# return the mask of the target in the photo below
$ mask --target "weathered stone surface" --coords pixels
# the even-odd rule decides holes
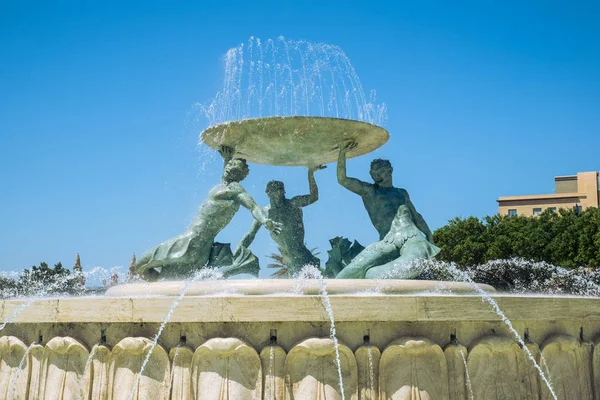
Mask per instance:
[[[263,398],[271,400],[280,400],[284,399],[284,371],[286,356],[286,352],[282,347],[275,345],[264,347],[260,354],[263,373]]]
[[[500,336],[489,336],[481,339],[475,344],[469,353],[468,360],[468,366],[475,399],[494,400],[511,400],[534,399],[539,398],[537,382],[537,375],[532,370],[526,354],[515,341],[509,338]]]
[[[310,338],[293,347],[288,354],[285,364],[286,399],[310,399],[337,400],[342,399],[340,387],[340,379],[338,371],[334,341],[330,339]],[[358,396],[358,374],[356,361],[351,349],[339,343],[338,348],[342,376],[344,397],[348,400],[356,400]]]
[[[261,361],[256,351],[239,339],[233,338],[212,338],[198,348],[193,355],[191,376],[192,382],[192,398],[198,399],[204,398],[224,400],[231,399],[261,399],[262,391],[262,372]]]
[[[466,361],[468,352],[466,348],[459,344],[454,344],[450,343],[444,350],[444,353],[447,364],[448,377],[449,399],[452,400],[465,400],[472,397],[472,388],[470,382],[470,377],[466,368]]]
[[[189,347],[180,345],[170,350],[169,355],[171,362],[171,380],[170,378],[171,395],[170,400],[187,400],[191,399],[191,365],[194,352]]]
[[[387,142],[389,134],[384,128],[364,122],[344,119],[320,117],[288,116],[290,117],[274,117],[239,120],[213,126],[201,133],[202,142],[217,150],[223,145],[235,148],[235,157],[244,158],[251,162],[262,164],[286,166],[313,166],[332,162],[337,159],[338,145],[345,141],[355,141],[358,145],[349,152],[348,157],[354,157],[369,153]]]
[[[380,373],[379,380],[381,395],[384,399],[403,400],[429,400],[437,399],[448,400],[448,378],[446,360],[440,346],[425,338],[401,338],[390,343],[382,353],[380,364]]]
[[[86,398],[90,388],[90,370],[85,371],[86,362],[89,356],[89,352],[86,347],[76,340],[70,337],[54,337],[45,346],[43,359],[41,367],[41,384],[37,393],[30,391],[30,397],[49,399],[77,399],[82,397]]]
[[[29,393],[28,400],[38,400],[38,395],[43,389],[42,373],[42,369],[44,353],[44,346],[35,343],[30,345],[29,350],[29,355],[28,359],[30,367],[29,371],[30,375],[29,389]]]
[[[355,357],[357,362],[358,372],[358,400],[375,400],[379,399],[379,383],[377,378],[379,377],[379,368],[381,353],[377,347],[370,345],[362,345],[355,352]]]
[[[591,369],[592,363],[593,343],[586,341],[581,341],[573,337],[564,335],[556,335],[548,338],[542,345],[542,355],[546,362],[550,381],[558,398],[563,399],[593,400],[592,381],[592,373]],[[546,385],[542,385],[542,399],[553,399]]]
[[[595,392],[594,400],[600,400],[600,337],[597,337],[594,342],[595,346],[594,346],[592,362],[593,363],[592,367],[593,373],[592,377],[594,385],[594,394]]]
[[[383,389],[383,398],[403,395],[425,398],[434,392],[424,385],[430,380],[443,386],[440,372],[422,376],[422,371],[442,368],[431,359],[445,362],[449,399],[471,400],[458,347],[448,344],[452,331],[470,351],[466,353],[475,399],[534,399],[549,398],[537,371],[492,308],[477,296],[461,295],[370,295],[330,295],[340,349],[347,398],[372,398],[369,368],[364,336],[369,335],[373,359],[374,382],[395,382],[396,376],[407,377],[408,385],[418,382],[412,393],[402,393],[388,385]],[[202,346],[210,369],[207,379],[211,376],[221,385],[226,376],[230,386],[250,397],[309,399],[316,393],[334,398],[341,398],[332,339],[308,339],[329,336],[330,321],[321,296],[297,295],[245,296],[224,295],[217,297],[186,297],[182,299],[162,333],[134,396],[140,399],[193,399],[192,380],[199,380],[199,362],[192,367],[193,353]],[[174,297],[141,296],[129,298],[59,299],[33,301],[28,314],[20,315],[0,332],[0,378],[13,373],[22,359],[28,343],[32,343],[24,360],[23,376],[29,378],[27,400],[39,400],[50,380],[71,380],[69,373],[81,381],[82,399],[129,399],[136,376]],[[559,399],[584,398],[600,380],[600,354],[596,349],[592,360],[591,344],[577,340],[582,326],[587,337],[600,336],[600,318],[593,313],[600,305],[600,298],[493,296],[518,332],[528,332],[529,340],[542,343],[552,382]],[[389,345],[398,346],[398,337],[405,341],[423,342],[414,363],[408,350],[387,360],[384,356],[377,362],[378,353]],[[91,389],[80,378],[83,358],[76,343],[64,354],[54,344],[62,341],[60,348],[70,348],[64,338],[73,338],[84,348],[92,348],[89,370]],[[218,350],[211,338],[226,342],[242,343],[249,357]],[[232,378],[232,370],[212,368],[228,358],[230,365],[242,365],[254,379]],[[4,301],[0,311],[10,316],[21,301]],[[526,346],[545,371],[538,347],[532,342]],[[303,343],[324,340],[324,353],[315,346],[302,350]],[[277,337],[272,372],[270,365],[270,339]],[[23,399],[23,386],[12,385],[18,396],[1,394]],[[589,386],[579,380],[589,376]],[[201,379],[201,387],[212,384]],[[13,349],[7,358],[6,346]],[[73,362],[76,368],[65,370]],[[557,333],[568,338],[557,339]],[[97,344],[101,333],[103,344]],[[446,349],[442,357],[439,348]],[[245,386],[239,382],[254,382]]]
[[[22,341],[15,337],[11,336],[0,337],[0,399],[21,399],[25,398],[27,391],[29,376],[29,363],[27,359],[20,368],[21,361],[26,354],[27,347]]]
[[[92,348],[93,356],[90,363],[91,373],[91,391],[90,400],[106,400],[108,397],[109,365],[110,359],[110,349],[104,345],[96,345]]]
[[[533,363],[528,359],[526,363],[525,370],[521,377],[524,387],[528,388],[528,392],[534,395],[537,394],[541,396],[541,388],[545,385],[540,378],[539,372]],[[537,344],[529,341],[526,344],[527,348],[538,365],[543,370],[545,375],[548,374],[541,357],[541,352]]]
[[[131,392],[135,393],[132,400],[159,399],[168,399],[169,393],[169,380],[170,376],[169,359],[165,350],[159,345],[155,346],[136,387],[136,380],[145,359],[152,346],[152,342],[148,338],[136,337],[130,337],[122,340],[113,348],[110,359],[108,400],[129,400]]]

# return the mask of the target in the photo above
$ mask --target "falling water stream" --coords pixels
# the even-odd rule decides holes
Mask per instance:
[[[31,346],[28,346],[24,353],[24,354],[20,362],[17,370],[14,376],[11,376],[9,384],[12,386],[12,392],[11,396],[12,398],[16,398],[15,394],[18,387],[19,379],[21,375],[23,369],[28,358],[31,348]]]
[[[343,379],[339,349],[339,345],[337,337],[333,312],[329,296],[326,289],[326,285],[322,273],[314,266],[307,265],[300,271],[297,277],[299,283],[304,279],[316,279],[319,284],[319,292],[322,298],[322,302],[330,320],[330,338],[334,341],[335,358],[339,381],[340,393],[342,400],[345,400],[345,396],[343,383]]]
[[[474,396],[470,378],[467,362],[465,355],[461,347],[460,349],[460,353],[465,369],[465,374],[466,384],[468,391],[470,400],[474,400]]]
[[[329,44],[290,40],[281,36],[276,39],[263,40],[252,37],[247,42],[228,50],[224,57],[224,74],[223,87],[209,104],[198,104],[199,111],[207,120],[209,126],[241,119],[274,116],[316,116],[352,119],[380,125],[386,118],[386,104],[376,104],[374,90],[367,97],[359,78],[348,57],[341,48]]]
[[[369,373],[369,386],[371,393],[371,399],[375,399],[375,388],[374,371],[374,367],[372,355],[372,346],[368,345],[367,348],[368,361]]]
[[[165,397],[169,397],[170,393],[169,391],[174,387],[175,369],[177,364],[176,364],[181,346],[181,342],[176,346],[175,351],[171,365],[172,365],[169,384],[170,384],[169,387],[165,388],[166,393],[167,392]]]
[[[92,348],[86,362],[82,375],[82,379],[85,380],[87,374],[92,364],[93,359],[100,344],[95,344]],[[79,398],[80,399],[85,399],[85,392],[86,388],[85,385],[81,385],[80,389]]]
[[[326,284],[321,278],[319,282],[321,286],[320,292],[323,300],[324,305],[329,317],[330,323],[330,336],[334,343],[337,371],[338,369],[340,393],[342,400],[345,400],[342,371],[341,368],[341,363],[339,351],[339,344],[337,339],[334,319],[333,312],[328,294],[326,288]]]
[[[35,299],[36,298],[32,297],[30,298],[29,298],[24,302],[19,305],[4,321],[0,326],[0,331],[1,331],[5,328],[7,324],[12,323],[18,316],[21,312],[31,306],[31,305]]]
[[[184,281],[184,286],[177,298],[173,301],[158,330],[146,355],[139,372],[136,377],[132,390],[129,397],[129,400],[133,400],[136,391],[143,372],[163,331],[173,314],[179,303],[185,295],[193,282],[200,280],[222,279],[224,275],[215,268],[205,268],[197,272],[192,278]]]
[[[158,330],[157,334],[155,336],[151,346],[147,353],[140,370],[136,377],[132,390],[129,397],[129,400],[133,400],[141,378],[143,372],[158,342],[158,340],[171,317],[179,303],[188,291],[190,286],[194,279],[186,280],[184,286],[181,291],[179,295],[172,303]]]
[[[271,344],[269,350],[269,364],[268,369],[269,377],[271,381],[270,386],[266,385],[270,391],[267,391],[266,388],[264,399],[270,399],[275,400],[277,391],[276,388],[276,382],[274,372],[274,346],[275,345]]]
[[[478,286],[465,271],[461,271],[453,264],[446,264],[445,266],[452,275],[466,282],[480,295],[482,299],[492,306],[493,309],[502,320],[514,336],[521,347],[526,353],[528,357],[538,372],[541,378],[547,387],[554,400],[558,399],[548,379],[538,364],[522,338],[520,335],[512,325],[511,321],[506,317],[499,307],[496,301],[485,291]]]

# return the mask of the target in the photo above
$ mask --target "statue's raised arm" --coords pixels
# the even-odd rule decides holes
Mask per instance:
[[[220,146],[219,150],[218,151],[221,156],[223,160],[223,170],[225,171],[229,162],[233,159],[233,156],[235,151],[233,147],[225,146]]]
[[[350,141],[340,146],[337,165],[337,180],[340,185],[353,192],[362,196],[366,195],[371,189],[372,185],[366,182],[360,181],[359,179],[348,177],[346,170],[346,153],[350,150],[357,146],[356,142]]]
[[[327,167],[323,165],[317,165],[319,166],[309,167],[308,170],[308,174],[309,194],[296,196],[291,199],[290,200],[293,206],[298,207],[305,207],[318,201],[319,195],[318,187],[315,180],[314,175],[315,170],[321,170]]]

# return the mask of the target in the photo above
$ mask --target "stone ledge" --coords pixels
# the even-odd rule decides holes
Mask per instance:
[[[500,320],[489,304],[483,301],[479,296],[469,295],[339,295],[329,297],[336,322],[435,321],[496,321]],[[259,296],[183,297],[169,322],[329,322],[320,296],[269,295]],[[131,297],[125,298],[103,297],[56,298],[34,300],[16,316],[13,323],[126,323],[130,322],[161,323],[176,297],[163,296],[159,297]],[[494,299],[510,320],[527,320],[544,321],[567,320],[571,321],[600,320],[600,298],[522,296],[494,295]],[[8,300],[0,302],[2,320],[8,319],[26,300]]]
[[[315,295],[320,295],[324,287],[330,296],[338,295],[399,294],[423,294],[441,292],[456,294],[471,294],[476,293],[472,285],[464,282],[419,280],[379,279],[327,279],[321,280],[311,279],[233,279],[231,280],[205,280],[188,282],[182,281],[141,282],[117,285],[108,289],[106,295],[111,297],[154,296],[179,296],[185,288],[185,296],[225,296],[237,294],[254,296],[259,295],[290,295],[294,294]],[[492,286],[484,284],[476,284],[479,288],[487,292],[496,292]]]

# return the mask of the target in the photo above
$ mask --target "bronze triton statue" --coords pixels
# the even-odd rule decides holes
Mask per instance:
[[[321,165],[316,167],[308,167],[309,194],[297,196],[290,199],[285,197],[285,188],[282,181],[269,181],[266,187],[266,191],[271,203],[263,209],[269,219],[280,224],[281,232],[277,233],[271,232],[271,237],[277,244],[281,252],[283,263],[287,268],[287,274],[291,279],[304,265],[313,265],[319,268],[320,260],[312,254],[310,250],[306,248],[304,241],[305,234],[302,208],[312,204],[318,200],[318,188],[314,176],[315,171],[326,167]],[[249,247],[261,226],[260,221],[254,220],[249,231],[242,239],[236,251]]]
[[[201,206],[197,216],[186,232],[164,242],[148,252],[137,262],[136,269],[139,275],[146,280],[156,280],[160,278],[179,278],[188,277],[202,268],[228,266],[224,272],[226,276],[238,273],[258,273],[258,259],[246,249],[241,249],[232,255],[228,244],[215,243],[214,240],[218,233],[228,225],[241,205],[250,210],[256,220],[274,234],[280,232],[281,226],[268,218],[263,210],[239,183],[250,173],[245,159],[232,158],[234,150],[223,145],[219,151],[224,159],[224,170],[221,182],[210,190],[207,199]]]
[[[388,233],[400,205],[406,205],[417,228],[423,232],[429,241],[433,242],[432,233],[424,219],[416,210],[410,199],[407,190],[400,188],[395,188],[392,183],[392,175],[393,169],[389,160],[377,159],[371,163],[370,174],[374,182],[373,184],[346,176],[346,153],[357,145],[355,141],[349,141],[340,147],[337,168],[337,179],[340,185],[361,196],[365,207],[372,223],[377,230],[381,240]]]
[[[423,264],[414,263],[415,260],[432,258],[441,250],[429,242],[422,232],[417,227],[412,219],[412,213],[408,205],[404,204],[398,208],[387,234],[379,241],[368,246],[362,251],[343,269],[337,274],[336,278],[341,279],[363,278],[372,279],[414,279],[424,270]]]

